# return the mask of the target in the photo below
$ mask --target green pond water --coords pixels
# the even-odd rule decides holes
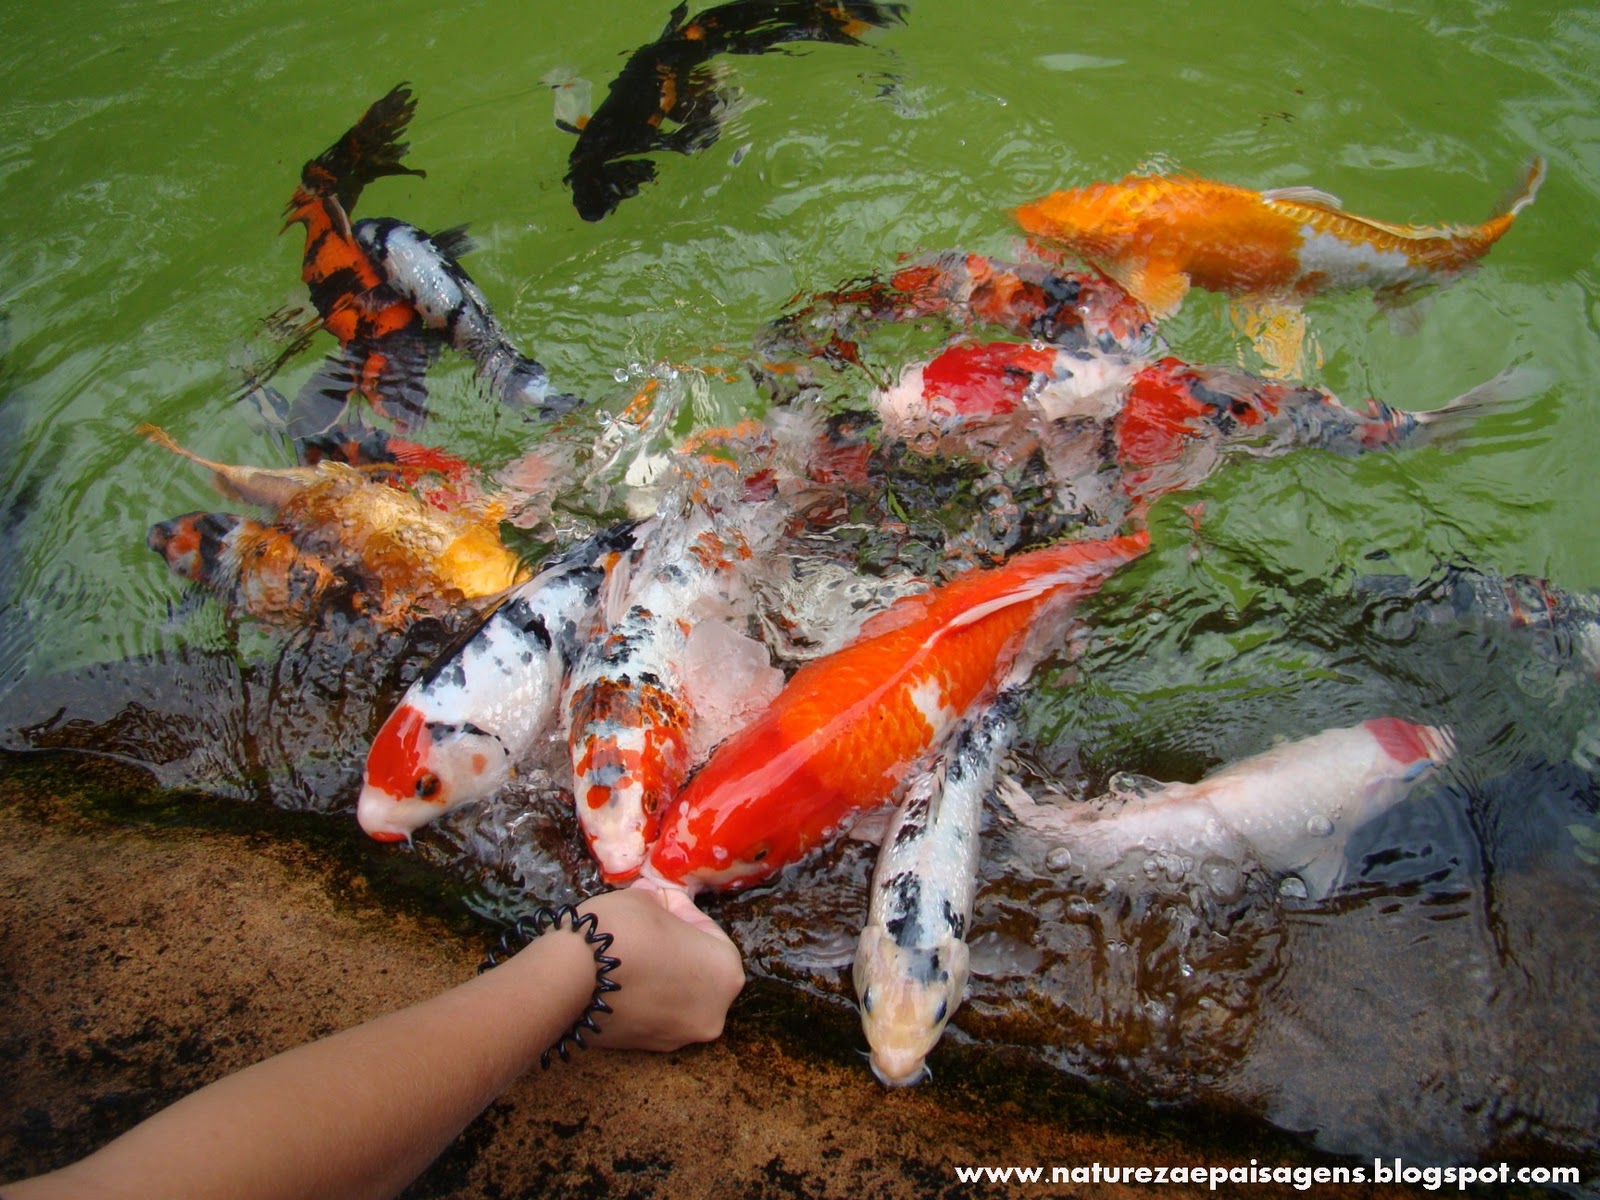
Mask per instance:
[[[1117,1076],[1156,1099],[1216,1095],[1341,1152],[1597,1162],[1600,869],[1578,852],[1597,805],[1588,740],[1597,686],[1490,631],[1381,626],[1352,589],[1362,576],[1424,579],[1450,561],[1496,576],[1535,575],[1576,596],[1600,590],[1600,415],[1592,392],[1600,371],[1600,9],[1517,3],[1116,5],[918,0],[868,43],[718,60],[746,101],[716,145],[695,156],[657,153],[658,179],[600,223],[580,221],[562,180],[573,139],[554,125],[553,71],[591,80],[597,104],[627,54],[659,33],[665,4],[395,3],[375,15],[304,3],[64,3],[0,9],[0,356],[0,746],[72,745],[151,763],[163,781],[318,810],[345,822],[371,721],[397,696],[403,653],[375,674],[354,661],[293,659],[294,638],[236,624],[185,591],[144,541],[151,523],[197,509],[225,510],[201,472],[134,436],[146,420],[223,462],[288,463],[284,445],[237,399],[244,374],[276,353],[262,319],[304,299],[299,231],[279,237],[282,209],[302,166],[399,80],[419,96],[408,161],[428,177],[378,180],[357,210],[439,230],[467,222],[478,247],[465,262],[512,337],[568,388],[615,412],[658,362],[718,367],[705,414],[731,418],[757,404],[738,367],[758,328],[801,294],[831,288],[913,254],[958,249],[1015,257],[1013,206],[1051,190],[1156,167],[1262,188],[1310,184],[1340,196],[1353,211],[1398,222],[1480,221],[1539,154],[1550,164],[1543,190],[1476,274],[1434,297],[1415,333],[1396,330],[1365,293],[1317,299],[1308,311],[1323,356],[1307,378],[1344,396],[1430,410],[1513,365],[1540,371],[1534,393],[1488,411],[1461,444],[1349,459],[1310,452],[1230,467],[1155,510],[1152,551],[1093,607],[1108,637],[1073,678],[1044,678],[1025,722],[1038,771],[1078,770],[1091,790],[1117,768],[1190,779],[1269,743],[1384,712],[1455,726],[1464,752],[1445,782],[1371,835],[1361,888],[1320,907],[1262,902],[1238,920],[1236,962],[1164,965],[1131,980],[1071,974],[1069,944],[1044,927],[1064,910],[1005,835],[993,832],[976,930],[984,964],[951,1039],[1021,1043],[1071,1076]],[[849,848],[770,891],[717,904],[759,971],[839,999],[871,855]],[[449,353],[433,372],[430,440],[494,466],[525,450],[530,436]],[[570,858],[552,867],[495,844],[501,826],[485,818],[418,839],[442,872],[490,871],[557,890],[592,882]],[[1236,351],[1222,302],[1197,293],[1161,332],[1190,361],[1230,362]],[[325,335],[273,381],[290,394],[332,344]],[[1198,533],[1183,505],[1205,502]]]

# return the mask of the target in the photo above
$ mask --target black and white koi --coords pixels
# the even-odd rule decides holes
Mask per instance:
[[[873,878],[868,917],[858,943],[852,971],[873,1072],[884,1085],[894,1087],[916,1084],[928,1076],[926,1059],[961,1001],[968,976],[969,953],[966,942],[977,886],[980,823],[986,798],[994,791],[998,761],[1013,737],[1017,693],[1011,690],[961,728],[948,750],[912,779],[905,798],[890,819]]]
[[[431,235],[408,223],[391,218],[359,220],[352,229],[356,240],[384,275],[387,287],[413,305],[425,327],[443,337],[455,349],[473,360],[479,374],[507,406],[530,410],[541,419],[556,416],[581,403],[578,397],[554,392],[546,367],[517,350],[494,315],[485,296],[457,260],[472,247],[462,228]]]
[[[640,523],[628,522],[602,532],[577,545],[513,591],[471,638],[416,680],[378,732],[370,748],[357,808],[358,823],[371,837],[384,841],[408,840],[415,830],[456,807],[494,795],[535,747],[540,736],[556,727],[561,683],[591,629],[608,573],[641,535]]]

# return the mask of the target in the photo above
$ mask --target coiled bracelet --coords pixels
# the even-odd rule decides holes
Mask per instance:
[[[603,998],[605,994],[619,990],[621,985],[609,978],[609,972],[620,965],[619,959],[606,954],[613,942],[613,935],[598,930],[596,917],[592,912],[579,915],[574,905],[569,904],[553,909],[541,907],[528,916],[520,917],[502,935],[497,948],[491,948],[477,970],[479,974],[499,965],[549,929],[560,929],[563,917],[572,931],[582,933],[587,944],[592,947],[596,968],[596,985],[589,1003],[573,1026],[559,1037],[555,1044],[540,1054],[541,1069],[549,1069],[552,1053],[558,1054],[563,1062],[570,1061],[569,1045],[575,1044],[581,1049],[588,1049],[582,1034],[585,1029],[597,1035],[601,1030],[594,1020],[594,1014],[614,1011]]]

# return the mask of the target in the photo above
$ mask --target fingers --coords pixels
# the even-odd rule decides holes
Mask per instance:
[[[668,912],[696,928],[732,946],[733,942],[726,932],[713,920],[697,907],[686,891],[654,881],[641,878],[632,883],[631,888],[643,891]]]

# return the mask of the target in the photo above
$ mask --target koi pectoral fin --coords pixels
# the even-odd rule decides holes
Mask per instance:
[[[1322,359],[1320,348],[1309,336],[1303,309],[1272,300],[1243,298],[1232,301],[1229,306],[1230,319],[1235,329],[1250,341],[1252,347],[1264,364],[1264,373],[1273,378],[1294,378],[1300,374],[1307,358],[1313,366],[1321,367]]]
[[[1191,286],[1190,276],[1169,263],[1148,261],[1134,265],[1116,264],[1095,264],[1146,307],[1152,318],[1158,321],[1172,315],[1178,310]]]

